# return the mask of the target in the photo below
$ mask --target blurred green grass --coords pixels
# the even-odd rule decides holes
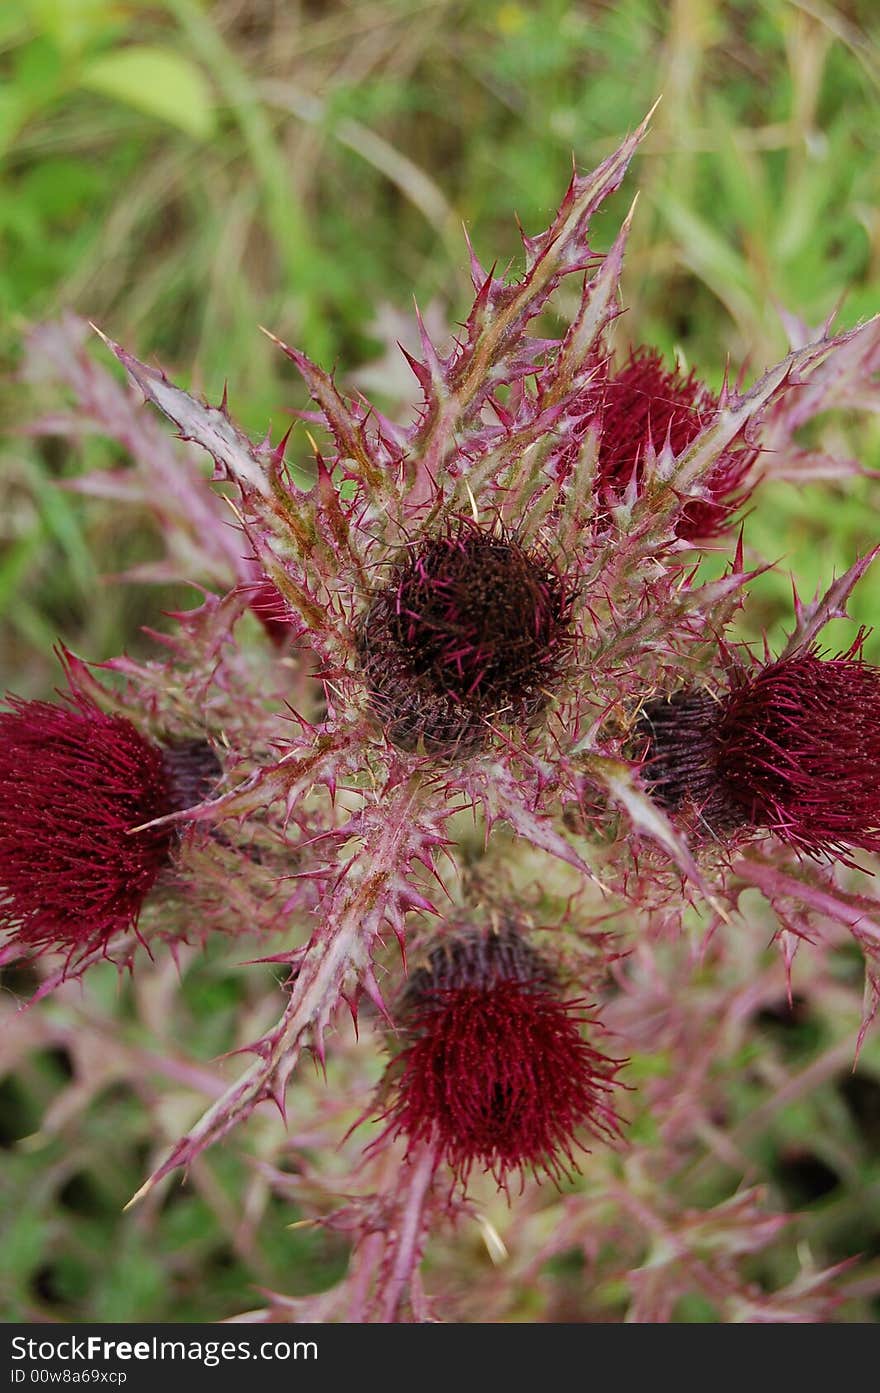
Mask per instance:
[[[786,350],[778,304],[817,326],[840,304],[839,324],[850,325],[880,308],[880,18],[874,0],[627,0],[581,3],[462,0],[216,0],[26,0],[0,9],[0,332],[3,507],[0,511],[0,684],[38,696],[58,680],[50,646],[58,639],[96,659],[143,643],[138,630],[176,597],[162,588],[102,583],[102,577],[159,552],[146,521],[55,487],[66,476],[120,462],[106,440],[29,440],[16,432],[26,408],[14,374],[26,325],[71,307],[214,398],[228,379],[233,409],[255,433],[303,401],[289,371],[256,328],[261,322],[344,375],[382,352],[374,327],[377,307],[438,303],[452,322],[463,317],[469,292],[461,220],[484,261],[518,257],[514,211],[529,232],[547,225],[576,160],[583,169],[603,158],[663,92],[653,131],[623,188],[595,222],[597,246],[606,247],[637,188],[642,195],[628,255],[621,334],[677,352],[717,386],[728,361],[754,375]],[[48,1048],[3,1083],[0,1104],[7,1210],[14,1219],[3,1309],[84,1320],[218,1317],[247,1305],[248,1283],[308,1284],[311,1262],[333,1281],[336,1258],[310,1236],[277,1235],[291,1215],[266,1209],[248,1251],[236,1250],[228,1207],[245,1183],[244,1163],[218,1152],[201,1187],[123,1233],[117,1211],[143,1175],[149,1119],[122,1091],[96,1097],[77,1122],[84,1153],[73,1166],[57,1137],[38,1156],[15,1149],[65,1083],[65,1058]],[[776,484],[757,497],[746,524],[746,544],[783,567],[756,584],[744,631],[779,637],[790,609],[790,569],[806,596],[877,541],[877,484],[866,478],[797,488]],[[193,987],[186,1047],[199,1059],[217,1050],[218,983],[207,970]],[[806,1229],[840,1234],[829,1205],[840,1205],[849,1225],[876,1173],[865,1161],[856,1183],[850,1174]],[[841,450],[880,467],[878,420],[836,423]],[[832,1083],[789,1122],[803,1142],[827,1127]],[[852,613],[872,624],[880,602],[880,570],[862,585]],[[770,1136],[771,1170],[785,1149]],[[98,1256],[119,1241],[111,1267]],[[779,1179],[782,1201],[800,1197]]]

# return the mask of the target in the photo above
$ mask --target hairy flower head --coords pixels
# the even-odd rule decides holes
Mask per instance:
[[[862,661],[858,643],[846,653],[823,660],[814,649],[770,664],[734,686],[725,703],[716,736],[718,770],[728,795],[751,825],[770,827],[779,837],[809,854],[842,852],[848,849],[880,850],[880,785],[877,774],[880,758],[880,670]]]
[[[589,1046],[580,1028],[591,1021],[581,1002],[564,1000],[555,971],[512,927],[496,932],[456,930],[438,943],[407,985],[399,1012],[404,1046],[390,1064],[387,1079],[391,1100],[385,1112],[393,1135],[405,1135],[411,1146],[422,1141],[433,1143],[464,1187],[474,1166],[491,1173],[505,1188],[511,1174],[542,1173],[556,1179],[577,1168],[574,1153],[581,1129],[607,1137],[618,1132],[618,1120],[608,1097],[619,1064]]]
[[[374,598],[360,630],[361,661],[374,708],[393,743],[410,750],[422,742],[427,752],[477,744],[485,739],[493,723],[528,722],[544,707],[565,646],[572,598],[562,574],[539,553],[527,550],[514,538],[455,517],[441,534],[418,541],[394,568],[390,580]]]
[[[143,903],[169,857],[175,832],[167,825],[132,832],[137,827],[197,801],[218,772],[216,758],[201,741],[183,742],[165,750],[144,738],[128,718],[107,715],[78,693],[64,705],[11,698],[0,716],[0,923],[12,930],[12,940],[25,950],[55,947],[77,954],[89,951],[136,924]]]
[[[880,787],[876,778],[880,752],[880,670],[862,661],[859,641],[848,652],[826,660],[813,648],[738,675],[727,693],[715,698],[706,692],[684,691],[644,707],[639,731],[646,737],[644,776],[658,802],[675,812],[690,804],[716,833],[740,826],[770,829],[782,840],[808,855],[838,855],[854,849],[880,851]]]
[[[636,348],[622,368],[609,377],[603,388],[601,413],[602,425],[598,458],[598,484],[603,495],[620,496],[634,477],[641,478],[647,456],[660,454],[667,445],[675,457],[682,453],[711,421],[718,408],[718,398],[698,380],[693,371],[685,376],[678,367],[668,370],[657,350],[643,346]],[[747,446],[724,449],[701,484],[705,497],[688,499],[676,523],[676,535],[687,541],[708,540],[722,531],[747,495],[746,480],[757,453]]]

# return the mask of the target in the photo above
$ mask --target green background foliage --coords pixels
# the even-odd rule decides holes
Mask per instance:
[[[13,376],[26,326],[72,307],[147,359],[153,354],[183,383],[217,398],[228,380],[233,410],[256,433],[304,402],[287,364],[256,329],[260,322],[344,376],[383,352],[376,311],[437,303],[454,323],[466,313],[469,287],[461,221],[483,261],[518,264],[514,211],[529,233],[547,225],[572,169],[595,165],[663,92],[653,131],[623,188],[595,222],[596,246],[606,248],[636,189],[642,192],[627,262],[619,342],[646,341],[678,354],[717,387],[728,363],[751,379],[786,350],[779,305],[817,326],[838,307],[843,327],[877,311],[880,256],[880,53],[874,0],[598,0],[572,5],[558,0],[216,0],[26,0],[0,8],[0,345],[4,362],[0,590],[3,683],[27,695],[45,694],[58,678],[50,648],[59,639],[92,658],[149,647],[139,629],[188,592],[109,583],[114,572],[160,553],[145,522],[56,487],[70,475],[123,462],[101,438],[30,440],[19,432],[23,396]],[[48,1030],[32,1057],[0,1085],[0,1145],[6,1146],[0,1203],[7,1214],[0,1313],[105,1320],[213,1318],[244,1308],[254,1285],[306,1290],[317,1265],[330,1283],[340,1268],[328,1240],[282,1228],[291,1214],[263,1207],[260,1222],[243,1230],[235,1214],[246,1168],[222,1148],[202,1163],[200,1184],[123,1229],[118,1211],[143,1174],[150,1145],[144,1111],[122,1075],[82,1101],[76,1144],[27,1140],[70,1078],[67,1055]],[[867,1206],[877,1208],[877,1082],[868,1068],[869,1096],[848,1097],[832,1076],[778,1117],[755,1144],[776,1174],[783,1204],[807,1206],[826,1256],[854,1251],[848,1236]],[[790,570],[807,596],[877,540],[875,481],[869,477],[797,486],[773,484],[757,495],[746,522],[746,548],[781,565],[756,584],[744,632],[779,638],[790,610]],[[245,989],[203,966],[181,994],[186,1049],[206,1059],[238,1037],[222,1021],[246,1010]],[[841,452],[880,467],[880,428],[873,420],[833,422]],[[812,1178],[783,1165],[818,1134],[838,1137]],[[871,624],[880,598],[880,572],[864,581],[852,613]],[[825,1046],[804,1027],[778,1046],[809,1063]],[[124,1015],[111,969],[94,974],[109,1015]]]

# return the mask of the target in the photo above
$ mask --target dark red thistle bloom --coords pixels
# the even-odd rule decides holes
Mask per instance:
[[[0,923],[12,930],[12,941],[26,951],[54,947],[79,955],[109,941],[116,934],[135,925],[145,898],[168,860],[175,833],[168,825],[131,833],[132,828],[199,801],[220,770],[214,755],[202,741],[181,742],[164,750],[143,737],[127,718],[106,715],[81,694],[73,694],[64,705],[11,698],[0,716]]]
[[[862,661],[859,641],[847,652],[825,660],[813,648],[739,676],[720,700],[699,692],[680,693],[665,703],[652,703],[642,715],[642,730],[649,738],[645,776],[660,801],[674,810],[689,801],[699,807],[703,820],[717,832],[741,825],[765,828],[807,855],[840,855],[852,849],[880,852],[880,670]]]
[[[424,539],[414,545],[394,569],[389,583],[374,597],[359,634],[360,660],[373,705],[391,741],[410,750],[422,745],[429,752],[472,747],[485,741],[492,725],[531,721],[544,706],[567,645],[572,596],[565,580],[544,555],[523,548],[515,537],[482,528],[468,520],[455,518],[441,535]]]
[[[404,1046],[391,1063],[385,1082],[392,1098],[385,1112],[392,1136],[404,1135],[412,1147],[421,1142],[435,1146],[464,1187],[474,1166],[491,1174],[505,1188],[511,1174],[545,1174],[556,1180],[578,1168],[574,1154],[581,1129],[609,1138],[619,1132],[619,1123],[609,1097],[620,1062],[609,1059],[590,1046],[580,1033],[583,1024],[595,1024],[579,1001],[564,1001],[556,974],[512,927],[496,932],[455,930],[433,948],[425,965],[413,973],[399,1009]]]
[[[716,737],[718,770],[728,794],[751,824],[771,828],[777,835],[808,854],[837,853],[847,849],[880,850],[880,670],[862,661],[859,642],[846,653],[824,660],[813,650],[770,664],[736,684],[725,702]]]
[[[673,454],[678,456],[713,419],[719,400],[691,372],[685,377],[678,367],[669,372],[657,350],[642,346],[632,352],[627,363],[607,380],[603,390],[601,412],[602,428],[598,459],[598,480],[601,493],[616,498],[621,496],[634,478],[640,479],[647,454],[660,454],[668,443]],[[703,483],[705,498],[687,500],[675,527],[677,535],[687,541],[708,540],[728,526],[732,514],[748,495],[746,480],[758,452],[746,446],[725,449]]]

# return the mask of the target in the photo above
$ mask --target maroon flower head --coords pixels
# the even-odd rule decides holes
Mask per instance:
[[[814,649],[768,665],[736,684],[725,702],[716,735],[718,771],[728,796],[750,824],[770,828],[782,839],[809,854],[837,854],[848,849],[880,850],[880,670],[862,661],[859,642],[848,652],[823,661]]]
[[[657,350],[642,346],[632,352],[627,363],[605,383],[602,402],[602,429],[598,461],[599,488],[605,495],[621,496],[635,475],[640,479],[646,454],[651,450],[659,454],[668,443],[674,455],[680,454],[710,422],[718,407],[718,399],[691,373],[684,377],[678,367],[669,372]],[[704,482],[706,498],[688,500],[676,525],[676,535],[687,541],[708,540],[722,531],[746,496],[745,479],[756,458],[756,450],[742,446],[725,450]]]
[[[201,741],[183,742],[164,750],[144,738],[127,718],[106,715],[80,694],[74,694],[65,705],[11,698],[0,716],[0,924],[12,930],[12,941],[27,950],[56,947],[78,955],[109,941],[112,936],[135,925],[144,900],[169,856],[175,832],[168,825],[133,833],[130,829],[200,800],[218,772],[217,760]]]
[[[726,694],[715,697],[704,691],[684,691],[646,705],[638,723],[644,778],[657,801],[670,811],[694,810],[703,826],[718,834],[740,827],[766,828],[798,850],[809,855],[839,855],[853,849],[880,852],[880,671],[861,660],[859,640],[848,652],[825,660],[813,648],[740,675]]]
[[[505,1189],[511,1174],[542,1173],[556,1179],[577,1168],[574,1153],[580,1129],[608,1137],[619,1132],[618,1120],[608,1097],[619,1064],[594,1050],[582,1037],[581,1025],[591,1022],[580,1002],[563,1000],[555,972],[512,927],[496,932],[455,930],[433,948],[426,964],[413,974],[402,999],[400,1016],[404,1047],[391,1063],[385,1080],[392,1098],[385,1112],[392,1135],[406,1135],[411,1147],[421,1142],[435,1145],[464,1188],[474,1166],[491,1173]]]
[[[542,554],[524,549],[514,537],[484,529],[466,519],[454,518],[443,534],[420,540],[396,566],[389,582],[375,597],[362,624],[359,640],[361,662],[372,705],[392,742],[403,748],[434,752],[483,744],[495,723],[529,722],[543,709],[567,644],[572,595],[564,579]]]

